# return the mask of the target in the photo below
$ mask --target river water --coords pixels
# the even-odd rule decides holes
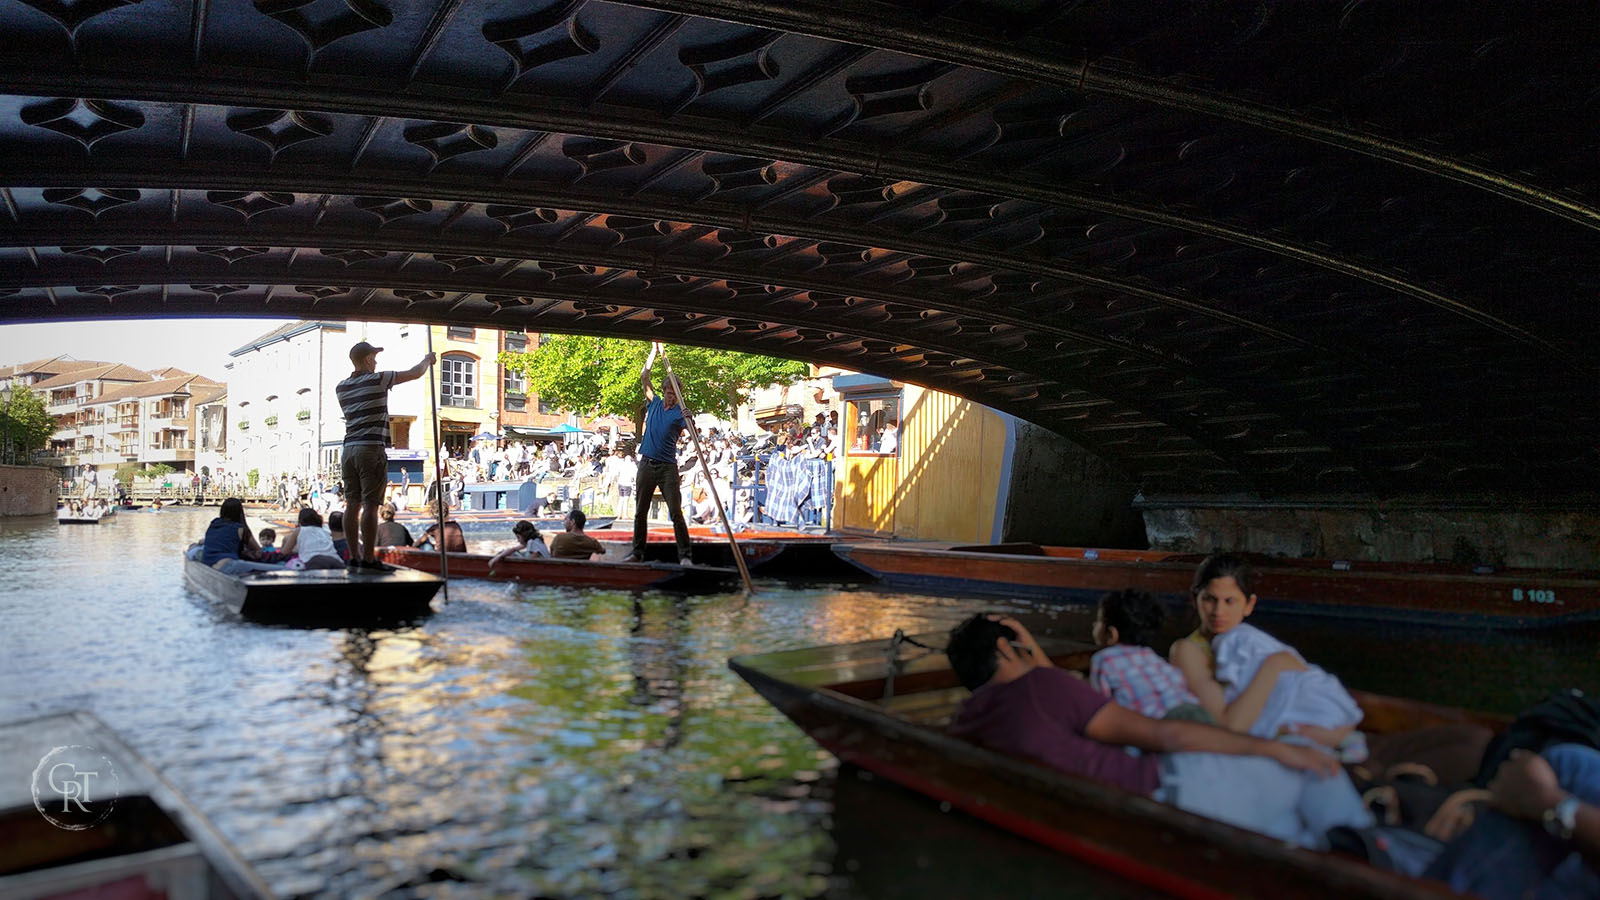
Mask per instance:
[[[1140,896],[1144,893],[837,763],[725,668],[731,655],[944,629],[977,610],[1011,610],[1042,632],[1085,639],[1092,615],[1082,610],[888,593],[848,585],[768,586],[747,606],[736,597],[553,590],[466,580],[451,583],[450,603],[417,626],[388,631],[272,629],[242,622],[183,588],[179,551],[203,531],[211,511],[173,509],[123,515],[102,526],[57,526],[53,519],[0,519],[0,721],[83,708],[103,718],[207,813],[279,894],[332,896],[721,897]],[[1592,635],[1521,637],[1262,622],[1358,687],[1509,712],[1561,684],[1600,684]]]

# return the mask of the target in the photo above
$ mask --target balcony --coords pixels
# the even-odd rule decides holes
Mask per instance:
[[[168,448],[149,448],[139,456],[144,462],[176,462],[193,461],[195,457],[195,451],[190,447],[172,447]]]
[[[133,431],[138,430],[139,424],[139,419],[135,416],[122,417],[110,422],[108,430],[114,433],[118,432]]]

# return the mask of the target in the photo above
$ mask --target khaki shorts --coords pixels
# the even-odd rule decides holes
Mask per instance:
[[[342,475],[344,483],[344,493],[348,501],[359,501],[362,505],[382,503],[387,481],[387,457],[383,446],[358,446],[344,450],[342,464]]]

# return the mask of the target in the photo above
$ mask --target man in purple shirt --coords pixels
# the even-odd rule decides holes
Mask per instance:
[[[1266,741],[1197,722],[1152,719],[1110,701],[1082,680],[1056,667],[1017,620],[977,615],[953,629],[946,652],[959,679],[972,693],[958,712],[949,733],[1005,754],[1028,758],[1076,776],[1103,781],[1201,815],[1314,849],[1327,849],[1326,831],[1337,826],[1371,827],[1373,819],[1334,757],[1315,747],[1280,741]],[[1130,746],[1146,752],[1134,757],[1123,748]]]

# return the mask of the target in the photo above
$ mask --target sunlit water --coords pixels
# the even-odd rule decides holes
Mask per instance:
[[[1004,881],[1007,895],[1109,896],[1142,894],[898,790],[847,773],[725,667],[734,654],[940,630],[981,609],[1013,609],[1043,631],[1084,639],[1091,617],[1085,610],[891,594],[840,586],[792,589],[770,584],[747,606],[738,597],[567,591],[470,581],[452,582],[449,603],[416,627],[376,632],[267,628],[242,622],[183,588],[179,551],[202,532],[212,512],[180,509],[123,515],[103,526],[57,526],[52,519],[0,520],[0,721],[77,708],[97,713],[185,791],[280,893],[340,896],[679,897],[880,897],[991,894]],[[1592,638],[1496,638],[1460,633],[1289,624],[1278,630],[1357,686],[1506,711],[1563,683],[1597,684]]]

